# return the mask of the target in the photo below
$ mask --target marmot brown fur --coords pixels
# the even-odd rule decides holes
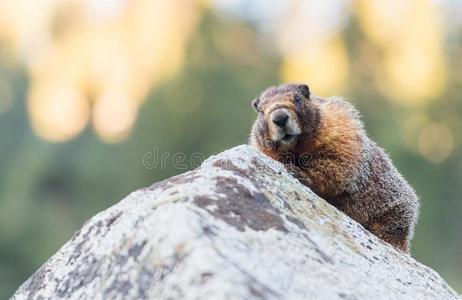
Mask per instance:
[[[312,95],[307,85],[301,84],[288,84],[269,88],[253,101],[253,106],[260,113],[251,131],[250,144],[265,154],[287,165],[291,172],[320,196],[358,222],[375,235],[404,252],[408,252],[418,215],[419,205],[418,197],[413,189],[393,165],[388,155],[367,136],[357,110],[349,103],[339,97],[323,98]]]

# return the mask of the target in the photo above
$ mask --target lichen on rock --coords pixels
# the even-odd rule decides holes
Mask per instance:
[[[375,237],[361,226],[317,196],[287,173],[282,165],[270,159],[248,146],[239,146],[208,159],[197,169],[134,192],[117,204],[93,217],[70,240],[18,289],[12,299],[304,299],[459,299],[457,295],[437,273]]]

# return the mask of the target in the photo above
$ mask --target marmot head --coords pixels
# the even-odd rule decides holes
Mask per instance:
[[[261,149],[265,149],[269,151],[287,152],[295,148],[301,139],[308,141],[315,133],[319,125],[319,109],[312,96],[308,86],[304,84],[285,84],[275,87],[271,87],[267,89],[258,97],[252,101],[252,105],[259,114],[253,128],[252,135],[253,142]]]

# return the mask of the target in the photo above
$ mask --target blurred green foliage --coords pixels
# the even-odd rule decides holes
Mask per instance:
[[[119,144],[109,145],[102,143],[89,128],[75,140],[62,144],[48,143],[36,137],[30,129],[25,102],[28,80],[24,73],[0,61],[0,70],[13,84],[13,108],[0,116],[0,300],[10,296],[18,286],[67,241],[86,219],[117,202],[130,192],[184,171],[175,169],[171,161],[163,168],[150,169],[143,166],[143,156],[157,147],[160,154],[182,152],[189,156],[198,152],[206,156],[246,142],[255,115],[250,106],[251,99],[267,86],[278,83],[280,60],[263,45],[254,48],[256,61],[239,60],[222,51],[220,45],[232,28],[241,27],[250,32],[255,43],[258,38],[252,25],[229,19],[218,18],[214,13],[208,13],[202,20],[188,48],[186,61],[180,73],[151,92],[140,112],[135,129],[128,139]],[[369,134],[389,152],[397,166],[416,189],[422,200],[422,211],[413,245],[413,254],[418,260],[439,272],[455,288],[462,290],[462,244],[461,193],[462,164],[460,147],[456,149],[447,161],[434,165],[405,147],[399,126],[409,115],[411,108],[405,109],[385,99],[374,85],[370,83],[359,62],[352,69],[349,87],[344,93],[361,110]],[[462,80],[454,75],[442,102],[437,102],[429,108],[436,117],[443,117],[448,110],[462,114],[460,95]],[[352,61],[360,61],[356,46],[362,41],[353,21],[343,35]],[[189,103],[196,100],[197,108],[189,112],[179,112],[178,107]],[[454,73],[460,72],[460,63],[452,63],[450,71]]]

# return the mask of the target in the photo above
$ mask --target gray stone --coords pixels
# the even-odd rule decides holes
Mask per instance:
[[[278,299],[439,299],[459,299],[457,295],[437,273],[375,237],[354,221],[319,197],[287,173],[282,165],[270,159],[248,146],[239,146],[208,159],[200,168],[134,192],[117,204],[93,217],[70,240],[18,289],[12,299]]]

